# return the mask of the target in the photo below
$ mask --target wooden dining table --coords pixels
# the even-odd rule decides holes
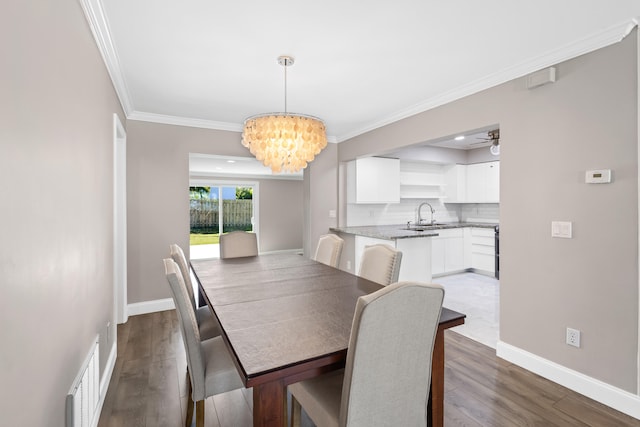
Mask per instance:
[[[220,325],[223,338],[245,386],[253,389],[253,426],[282,426],[286,424],[287,385],[344,367],[352,322],[357,299],[381,288],[379,284],[295,254],[286,253],[227,259],[192,260],[191,265],[200,287],[200,295],[212,310]],[[464,323],[465,314],[443,308],[434,347],[429,408],[432,426],[443,426],[444,372],[444,330]]]

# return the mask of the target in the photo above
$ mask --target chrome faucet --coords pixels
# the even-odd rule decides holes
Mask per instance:
[[[421,214],[421,210],[423,206],[427,205],[429,207],[430,211],[430,220],[429,225],[433,225],[435,221],[433,217],[433,215],[435,212],[433,208],[429,203],[425,202],[424,202],[419,205],[419,206],[417,210],[417,219],[416,221],[417,225],[423,225],[424,220],[423,219]]]

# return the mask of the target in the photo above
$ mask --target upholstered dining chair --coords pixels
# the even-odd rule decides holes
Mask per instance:
[[[195,312],[201,338],[203,340],[215,337],[220,335],[220,329],[216,320],[208,306],[198,307],[195,298],[193,284],[191,280],[190,269],[187,260],[181,247],[176,244],[170,244],[170,253],[171,257],[178,266],[182,275],[191,303]]]
[[[207,340],[201,340],[194,310],[192,305],[178,265],[171,259],[165,259],[164,263],[166,276],[169,283],[176,306],[187,357],[189,392],[185,425],[190,427],[193,416],[193,402],[196,406],[196,427],[204,427],[204,402],[207,397],[237,389],[242,388],[243,384],[225,345],[222,338],[218,336]]]
[[[395,249],[388,245],[380,244],[365,246],[361,259],[358,276],[365,278],[385,286],[398,281],[399,272],[402,258],[402,252]]]
[[[219,239],[220,249],[220,259],[232,258],[254,256],[258,255],[257,238],[257,234],[244,231],[232,231],[232,232],[221,234]]]
[[[325,375],[289,385],[289,390],[293,396],[292,425],[299,425],[300,405],[318,427],[427,426],[432,356],[445,291],[441,286],[414,282],[398,282],[358,299],[353,320],[345,368]]]
[[[342,250],[344,243],[343,239],[334,234],[326,234],[319,238],[314,260],[333,267],[338,267],[340,260]]]

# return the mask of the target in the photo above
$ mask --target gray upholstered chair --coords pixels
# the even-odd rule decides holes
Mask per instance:
[[[244,231],[234,231],[220,235],[219,243],[220,245],[220,258],[224,259],[227,258],[232,258],[254,256],[258,256],[257,238],[257,234]]]
[[[402,258],[402,252],[395,249],[388,245],[380,244],[365,246],[361,259],[358,276],[365,278],[385,286],[398,281],[399,272]]]
[[[324,264],[337,268],[339,264],[342,250],[344,243],[343,239],[334,234],[327,234],[320,237],[317,246],[315,255],[313,259]]]
[[[346,427],[367,426],[427,426],[432,356],[445,290],[439,285],[410,282],[400,282],[387,286],[374,293],[359,298],[356,306],[349,343],[345,369],[290,385],[289,390],[293,396],[292,425],[298,425],[301,405],[315,424],[319,427],[334,426]]]
[[[204,401],[207,397],[244,387],[239,375],[224,343],[222,337],[217,337],[202,341],[200,335],[194,311],[178,265],[171,259],[165,259],[164,263],[166,276],[170,286],[176,306],[187,357],[189,392],[185,425],[190,427],[193,416],[193,402],[196,402],[196,427],[204,427]]]
[[[194,310],[195,311],[201,339],[204,340],[215,337],[220,335],[220,329],[216,320],[208,306],[198,307],[195,300],[194,290],[190,275],[190,269],[183,251],[177,244],[170,244],[170,251],[171,257],[178,266],[182,275],[188,294]]]

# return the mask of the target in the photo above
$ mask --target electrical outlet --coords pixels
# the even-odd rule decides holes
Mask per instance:
[[[351,268],[351,262],[349,259],[346,263],[346,267],[348,271],[349,270],[350,272]]]
[[[580,346],[580,338],[581,332],[578,330],[570,328],[567,328],[566,333],[566,344],[579,348]]]

